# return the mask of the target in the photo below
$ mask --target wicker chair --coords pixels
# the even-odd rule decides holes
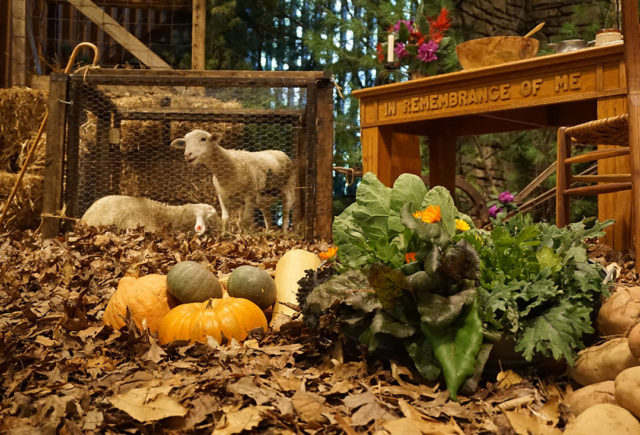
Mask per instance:
[[[561,227],[569,224],[570,204],[570,197],[576,195],[594,195],[632,189],[631,174],[571,175],[571,164],[595,161],[602,159],[629,155],[628,112],[621,115],[587,122],[582,124],[570,127],[562,127],[558,130],[557,151],[557,165],[556,224]],[[575,145],[615,145],[615,148],[601,149],[574,156],[570,153]],[[585,186],[572,187],[573,183],[599,183]]]
[[[632,221],[629,233],[635,252],[635,262],[636,272],[640,273],[640,30],[637,0],[622,0],[622,20],[624,35],[624,52],[627,94],[627,114],[591,121],[576,126],[560,128],[558,132],[557,171],[557,190],[556,194],[557,216],[557,226],[565,226],[569,220],[569,197],[575,195],[595,195],[632,189]],[[605,174],[573,176],[569,166],[576,163],[615,157],[629,155],[631,174]],[[582,155],[571,156],[571,147],[578,142],[601,145],[618,145],[613,147],[592,151]],[[572,188],[571,182],[599,183],[599,184]]]

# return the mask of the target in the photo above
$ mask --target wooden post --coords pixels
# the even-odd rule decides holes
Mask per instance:
[[[430,187],[438,185],[443,186],[449,190],[451,195],[455,197],[455,176],[456,154],[456,137],[447,131],[451,131],[446,125],[442,125],[440,134],[433,134],[429,136],[429,147]]]
[[[12,0],[11,17],[11,28],[12,32],[11,43],[11,56],[12,60],[11,69],[11,82],[13,86],[27,86],[27,61],[28,49],[26,33],[26,0]]]
[[[332,201],[333,181],[332,177],[333,153],[333,88],[330,79],[319,81],[317,90],[316,109],[317,120],[316,125],[317,130],[316,141],[316,157],[317,161],[316,168],[316,209],[315,236],[328,241],[332,239]]]
[[[191,68],[195,70],[205,70],[205,48],[206,12],[206,0],[193,0],[192,19],[192,43]]]
[[[631,228],[632,224],[633,193],[629,190],[616,192],[599,194],[597,198],[598,204],[598,219],[602,221],[609,219],[615,219],[615,224],[605,229],[605,235],[600,241],[618,251],[625,251],[633,248],[633,244]],[[620,115],[627,112],[627,96],[613,96],[597,100],[597,114],[599,119]],[[628,156],[615,158],[609,158],[598,160],[598,174],[631,174],[630,160]],[[597,149],[621,149],[617,145],[599,145]]]
[[[305,201],[304,205],[305,215],[303,233],[305,239],[310,239],[314,237],[316,233],[315,223],[317,201],[315,199],[317,192],[317,177],[318,129],[316,124],[318,104],[318,86],[314,83],[307,86],[307,104],[305,116],[306,132],[305,144],[306,150],[306,164]]]
[[[68,75],[61,73],[52,73],[50,77],[50,83],[48,105],[48,112],[46,154],[44,174],[43,203],[43,214],[58,214],[62,206],[63,178],[63,171],[66,113],[67,107],[66,103],[68,83]],[[60,222],[58,218],[48,217],[43,217],[41,228],[43,237],[56,237],[60,231]]]
[[[636,271],[640,273],[640,44],[640,32],[637,0],[622,0],[622,7],[625,54],[625,64],[629,118],[629,135],[630,157],[632,180],[633,210],[633,232],[635,251],[635,263]]]

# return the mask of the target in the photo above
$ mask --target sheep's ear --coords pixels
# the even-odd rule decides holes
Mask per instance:
[[[215,133],[210,133],[209,138],[210,141],[214,143],[219,145],[221,143],[222,139],[222,134],[218,132],[213,132]]]
[[[170,147],[181,150],[184,150],[186,146],[185,139],[183,138],[178,138],[180,139],[175,139],[175,140],[171,142]]]

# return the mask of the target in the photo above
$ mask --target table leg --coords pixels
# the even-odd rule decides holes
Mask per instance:
[[[455,195],[455,179],[456,157],[456,136],[446,131],[444,127],[441,132],[429,135],[429,155],[430,177],[431,187],[438,185],[443,186],[449,190],[454,197]]]
[[[419,141],[419,137],[415,135],[399,133],[395,133],[391,129],[382,127],[362,128],[362,159],[364,172],[373,172],[384,185],[391,186],[399,174],[406,173],[421,174],[421,163]]]
[[[615,219],[615,224],[607,228],[602,242],[617,250],[629,250],[632,246],[631,233],[632,203],[632,191],[622,191],[618,192],[598,195],[598,220]],[[602,98],[597,103],[598,118],[620,115],[627,111],[627,96]],[[628,156],[598,160],[598,172],[602,174],[631,173],[630,164]],[[597,148],[611,148],[612,146],[601,146]]]

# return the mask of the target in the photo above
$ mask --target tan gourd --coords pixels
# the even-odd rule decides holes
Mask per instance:
[[[307,269],[317,269],[321,263],[321,261],[317,254],[301,249],[293,249],[284,254],[282,258],[277,262],[275,273],[275,281],[277,292],[276,303],[273,310],[271,326],[295,314],[295,311],[281,304],[280,301],[297,305],[298,281],[305,276]]]

